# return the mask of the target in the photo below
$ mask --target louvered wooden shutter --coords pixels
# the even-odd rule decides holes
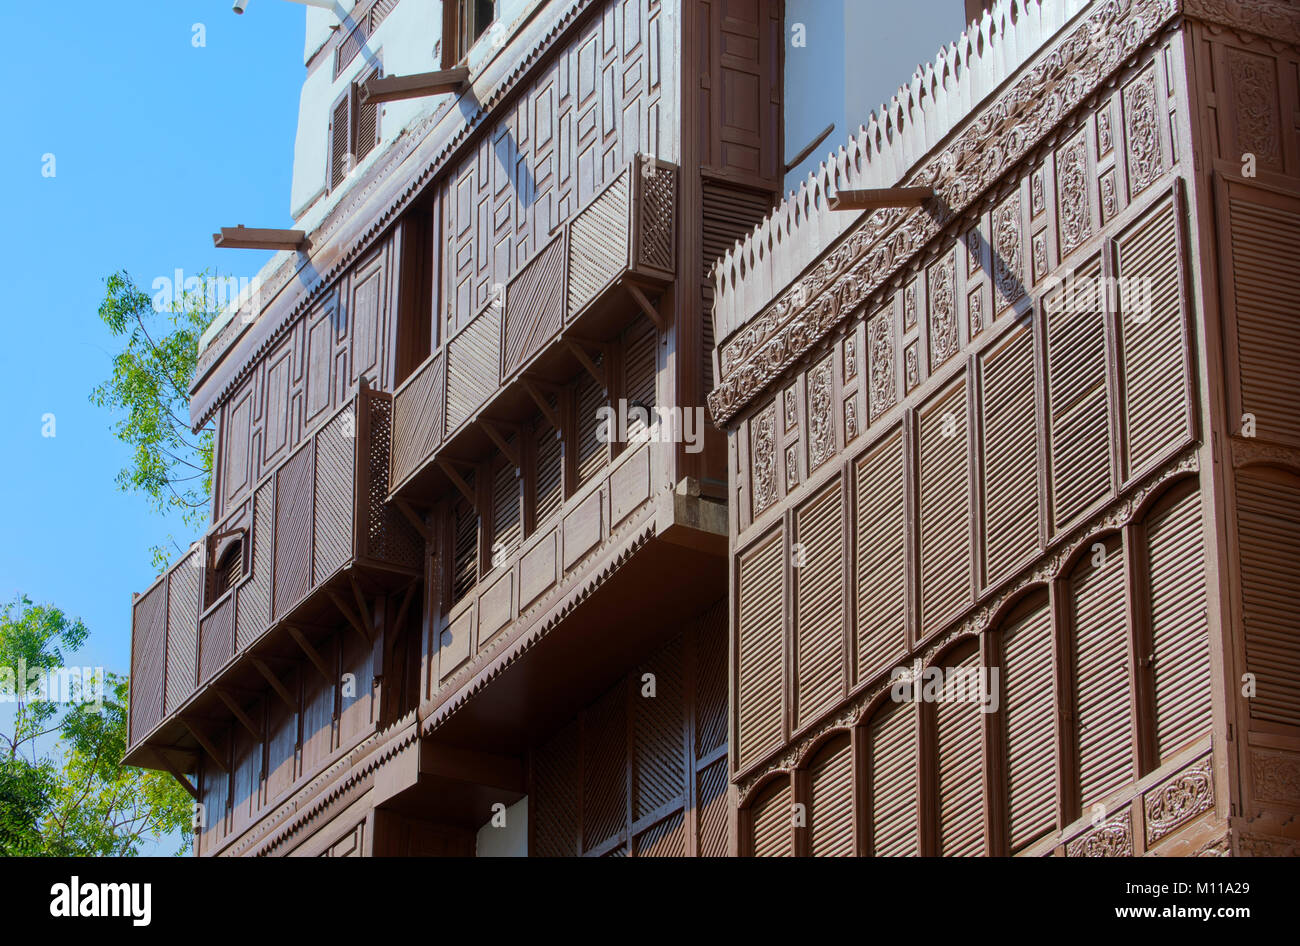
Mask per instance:
[[[1212,723],[1211,681],[1207,603],[1199,492],[1193,490],[1156,512],[1147,522],[1155,707],[1155,733],[1159,758],[1164,761],[1210,730]]]
[[[579,379],[576,398],[577,424],[577,477],[579,486],[586,483],[604,467],[609,455],[609,444],[601,441],[602,427],[600,409],[608,404],[600,386],[584,371]],[[610,439],[616,432],[610,429],[606,434]],[[597,362],[598,367],[604,362]]]
[[[893,433],[875,447],[858,463],[856,484],[857,554],[857,663],[859,680],[863,680],[903,653],[906,647],[905,564],[906,514],[904,460],[901,433]]]
[[[1178,251],[1173,203],[1165,202],[1154,209],[1155,217],[1119,242],[1119,310],[1117,320],[1121,344],[1121,373],[1124,409],[1123,435],[1126,445],[1126,477],[1137,474],[1187,439],[1190,429],[1190,373],[1184,353],[1185,332],[1181,299],[1182,266]]]
[[[686,771],[684,645],[679,637],[635,670],[632,677],[634,691],[631,698],[634,740],[632,758],[633,790],[633,820],[639,822],[672,804],[683,805],[686,786]],[[654,675],[654,696],[646,696],[644,689],[645,674]]]
[[[1255,698],[1249,700],[1251,719],[1300,726],[1300,537],[1300,479],[1280,471],[1247,468],[1239,472],[1236,486],[1247,672],[1255,674],[1257,686]]]
[[[578,852],[578,827],[581,808],[579,785],[579,723],[575,721],[534,751],[532,757],[532,789],[529,799],[529,811],[532,828],[531,855],[544,857],[575,856]]]
[[[1258,202],[1234,196],[1230,203],[1232,271],[1225,273],[1225,281],[1230,280],[1235,304],[1241,410],[1256,415],[1257,435],[1262,439],[1300,444],[1300,268],[1295,265],[1296,247],[1300,245],[1300,214],[1296,212],[1297,203],[1269,194],[1234,188],[1232,193],[1260,193]]]
[[[984,356],[982,384],[984,530],[987,584],[996,583],[1039,545],[1036,396],[1033,337],[1029,327],[1020,327]]]
[[[582,772],[584,851],[589,851],[609,841],[625,828],[628,798],[627,731],[627,700],[626,683],[622,683],[611,690],[583,714]]]
[[[797,726],[806,724],[843,694],[845,665],[843,596],[844,586],[841,485],[836,479],[797,513],[795,571],[795,627],[796,649],[795,663]]]
[[[1043,601],[1031,612],[1009,624],[1003,634],[1002,682],[1004,698],[1002,713],[1005,724],[1010,849],[1013,854],[1048,833],[1056,824],[1057,732],[1056,692],[1054,668],[1054,637],[1051,617],[1047,602]]]
[[[979,700],[964,697],[978,697],[979,651],[973,648],[968,655],[945,668],[948,680],[960,680],[934,707],[937,750],[937,792],[939,812],[939,849],[942,856],[972,856],[984,853],[984,793],[982,780],[985,756],[982,733],[984,716]]]
[[[1110,486],[1109,443],[1109,411],[1106,386],[1106,350],[1104,316],[1099,305],[1091,305],[1062,293],[1047,301],[1047,348],[1050,431],[1049,446],[1052,483],[1052,525],[1057,530],[1101,497]],[[1100,269],[1095,263],[1075,277],[1075,285],[1098,287]]]
[[[855,852],[853,778],[853,755],[849,737],[838,737],[820,751],[809,767],[810,804],[808,814],[811,855],[816,856],[853,856]]]
[[[341,185],[350,170],[351,114],[352,95],[348,93],[335,105],[331,121],[330,140],[330,190],[334,190]]]
[[[639,416],[633,413],[633,408],[638,406],[646,410],[649,421],[653,424],[656,395],[656,374],[657,332],[642,319],[627,335],[625,366],[624,390],[629,412],[627,436],[631,441],[645,429]]]
[[[493,538],[492,553],[494,558],[511,555],[518,549],[521,538],[520,503],[520,486],[515,467],[507,461],[495,470],[493,484]],[[507,440],[512,446],[515,442],[513,437]]]
[[[479,562],[478,541],[479,517],[471,505],[462,497],[457,501],[454,511],[454,543],[452,569],[452,603],[458,602],[470,592],[478,580],[478,566]],[[467,477],[467,481],[472,487],[474,479]]]
[[[782,779],[766,790],[751,808],[752,838],[753,857],[789,857],[793,855],[792,838],[793,825],[791,795],[788,780]]]
[[[357,124],[355,153],[357,165],[361,163],[378,144],[380,131],[379,125],[380,115],[380,105],[373,102],[361,103],[360,95],[361,89],[368,80],[382,76],[381,70],[375,69],[368,73],[357,86],[355,92],[357,99]]]
[[[1077,736],[1081,804],[1085,810],[1133,777],[1131,710],[1130,698],[1133,690],[1126,616],[1124,553],[1117,539],[1105,541],[1105,561],[1100,567],[1094,567],[1091,553],[1080,562],[1069,583],[1069,614],[1074,650],[1075,725]]]
[[[782,618],[783,614],[782,591],[783,540],[779,532],[741,558],[739,568],[738,612],[739,642],[737,695],[738,709],[738,758],[743,767],[780,739],[783,727]]]
[[[535,523],[539,529],[558,512],[563,501],[562,488],[562,442],[553,428],[543,420],[536,429],[536,500]]]
[[[873,718],[868,731],[869,771],[868,775],[871,851],[875,856],[915,856],[918,852],[918,762],[916,724],[916,704],[887,704]]]
[[[962,378],[920,412],[920,524],[921,634],[926,635],[936,630],[966,606],[972,598],[971,566],[969,474],[970,468],[967,435],[966,383]]]

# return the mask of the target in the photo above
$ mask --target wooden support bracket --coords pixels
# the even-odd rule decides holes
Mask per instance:
[[[626,284],[628,293],[636,303],[653,323],[660,332],[666,332],[668,324],[664,317],[649,300],[639,286],[630,282]]]
[[[250,659],[252,664],[263,677],[290,710],[297,710],[296,702],[291,696],[288,690],[265,661],[253,655]]]
[[[349,624],[367,643],[371,642],[369,635],[365,632],[363,624],[348,604],[334,590],[328,589],[327,595]]]
[[[493,422],[482,418],[479,423],[484,431],[517,470],[523,466],[517,444],[512,448],[506,438]]]
[[[153,752],[154,758],[162,765],[164,769],[176,779],[187,793],[196,801],[200,800],[199,790],[190,782],[188,778],[170,758],[164,750],[159,749]]]
[[[220,233],[213,235],[214,247],[221,248],[267,249],[296,251],[305,250],[310,246],[305,231],[281,229],[249,228],[240,225],[234,228],[222,227]]]
[[[583,346],[573,339],[565,339],[565,345],[578,360],[592,378],[600,387],[603,393],[608,397],[608,384],[603,371],[597,366]]]
[[[458,94],[468,85],[469,67],[459,66],[448,69],[405,76],[393,76],[369,79],[362,87],[360,93],[361,104],[381,103],[440,94]]]
[[[223,754],[218,749],[215,742],[207,731],[191,718],[180,716],[180,720],[207,753],[213,762],[222,772],[229,773],[229,768]]]
[[[477,512],[479,503],[474,491],[460,475],[452,464],[446,458],[439,458],[437,462],[451,481],[467,500]]]
[[[212,687],[220,699],[231,711],[250,733],[254,738],[260,741],[265,737],[261,727],[256,726],[235,698],[222,687]]]
[[[432,543],[433,539],[431,530],[424,520],[405,500],[398,498],[393,502],[401,514],[406,518],[422,537],[426,543]]]
[[[562,432],[561,418],[557,409],[551,405],[545,395],[546,393],[536,381],[526,377],[521,380],[524,388],[536,404],[543,415],[557,432]]]
[[[828,204],[831,211],[854,211],[896,207],[917,207],[935,196],[935,189],[928,187],[897,187],[893,188],[849,190],[839,190],[830,199]]]
[[[336,682],[334,676],[327,668],[322,656],[307,640],[298,628],[288,624],[286,628],[289,634],[319,672],[327,683],[333,686]]]

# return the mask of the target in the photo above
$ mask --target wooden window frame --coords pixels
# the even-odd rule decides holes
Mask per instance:
[[[359,92],[361,86],[370,79],[383,76],[382,60],[376,56],[332,103],[329,112],[330,118],[327,131],[326,168],[326,193],[332,193],[342,188],[352,173],[379,145],[382,140],[382,106],[378,104],[372,106],[375,110],[375,140],[363,155],[358,154],[359,119],[361,106]],[[336,181],[334,176],[335,166],[335,123],[340,106],[347,104],[347,155],[352,158],[347,167]]]
[[[466,37],[462,28],[465,18],[465,12],[475,0],[443,0],[443,27],[441,45],[441,68],[445,70],[456,66],[464,61],[473,47],[492,26],[500,20],[499,0],[493,0],[493,16],[473,38]]]

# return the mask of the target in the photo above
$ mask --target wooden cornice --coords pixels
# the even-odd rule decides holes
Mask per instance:
[[[392,76],[368,79],[361,88],[360,96],[362,104],[382,103],[441,94],[457,94],[467,86],[470,74],[468,66],[458,66],[449,69],[405,76]]]

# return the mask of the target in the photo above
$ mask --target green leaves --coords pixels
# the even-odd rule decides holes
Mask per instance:
[[[191,798],[169,774],[122,766],[127,740],[128,679],[105,673],[102,693],[85,682],[71,694],[71,703],[24,699],[20,682],[12,732],[0,734],[0,855],[123,856],[138,853],[146,838],[180,837],[180,853],[190,848]],[[47,673],[65,668],[65,656],[82,647],[89,633],[81,621],[69,618],[60,610],[19,597],[0,610],[0,668],[35,668]]]
[[[132,448],[131,462],[115,477],[120,490],[142,492],[160,513],[178,509],[186,526],[202,526],[211,487],[213,432],[210,427],[193,433],[189,425],[188,393],[194,374],[201,335],[213,317],[203,292],[177,291],[175,298],[158,312],[153,299],[138,287],[126,272],[118,272],[105,279],[106,292],[97,314],[124,347],[113,359],[112,376],[92,390],[90,400],[119,416],[112,429],[117,437]],[[162,571],[172,554],[162,547],[154,548],[154,563]]]

